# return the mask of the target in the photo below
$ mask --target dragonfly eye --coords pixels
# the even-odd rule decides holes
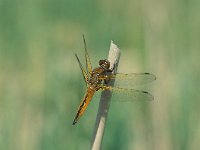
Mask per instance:
[[[102,66],[100,65],[104,64],[104,60],[99,60],[99,65]]]
[[[103,67],[104,68],[109,69],[110,65],[110,62],[109,61],[105,59],[106,60],[101,60],[99,61],[99,65]]]

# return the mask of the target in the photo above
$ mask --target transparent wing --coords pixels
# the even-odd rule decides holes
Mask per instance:
[[[87,73],[91,73],[90,74],[92,73],[92,68],[90,59],[88,54],[87,49],[86,43],[84,35],[83,34],[84,47],[85,51],[85,55],[86,67]]]
[[[88,82],[88,76],[81,63],[76,53],[75,55],[77,60],[80,68],[82,72],[83,77],[86,84],[87,86]]]
[[[106,86],[104,86],[100,89],[105,90],[111,90],[113,92],[112,95],[113,99],[117,99],[115,100],[124,102],[128,101],[150,101],[154,99],[154,98],[149,92],[138,90],[132,89],[128,89],[116,87]]]
[[[156,80],[156,76],[154,74],[148,73],[132,73],[128,74],[118,73],[119,74],[111,75],[106,75],[101,78],[102,79],[104,80],[115,79],[115,86],[118,87],[133,87],[138,85],[142,85],[153,81]]]

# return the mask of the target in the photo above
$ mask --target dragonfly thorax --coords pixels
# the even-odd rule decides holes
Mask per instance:
[[[96,85],[100,84],[102,80],[99,79],[99,77],[104,71],[104,69],[100,67],[96,68],[93,70],[91,75],[89,79],[89,84],[92,85],[96,86]]]

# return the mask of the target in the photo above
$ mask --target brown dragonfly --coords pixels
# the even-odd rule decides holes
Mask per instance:
[[[103,90],[110,90],[114,92],[117,96],[122,94],[123,95],[128,99],[133,99],[138,100],[136,99],[145,100],[153,100],[154,98],[151,94],[145,91],[138,90],[125,88],[117,87],[123,83],[129,85],[133,84],[134,85],[147,83],[155,80],[156,76],[150,73],[136,73],[124,74],[122,73],[112,74],[113,69],[110,69],[110,63],[109,61],[105,59],[99,61],[99,67],[92,69],[92,68],[89,56],[87,51],[86,42],[84,36],[83,37],[85,51],[86,71],[83,67],[76,53],[75,55],[79,65],[82,72],[83,77],[86,84],[87,88],[86,92],[78,108],[78,110],[73,123],[74,126],[83,114],[93,97],[96,91]],[[115,79],[115,87],[106,85],[111,79]]]

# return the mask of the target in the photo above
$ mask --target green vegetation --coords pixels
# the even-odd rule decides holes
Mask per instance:
[[[109,150],[113,149],[148,150],[195,150],[199,148],[200,132],[199,114],[200,68],[199,58],[200,54],[200,46],[199,42],[200,36],[200,21],[199,17],[200,1],[182,1],[178,0],[172,1],[92,1],[88,0],[84,1],[60,0],[56,1],[24,0],[0,0],[0,150],[66,150],[89,149],[99,102],[99,94],[94,98],[87,110],[76,126],[71,126],[79,104],[85,92],[85,87],[79,67],[74,56],[77,52],[83,64],[84,56],[82,34],[85,34],[87,44],[93,67],[97,66],[97,60],[107,57],[111,39],[123,50],[119,66],[119,72],[150,72],[156,74],[158,79],[153,83],[142,87],[150,91],[155,96],[155,100],[151,102],[112,103],[110,109],[107,125],[105,132],[102,149]]]

